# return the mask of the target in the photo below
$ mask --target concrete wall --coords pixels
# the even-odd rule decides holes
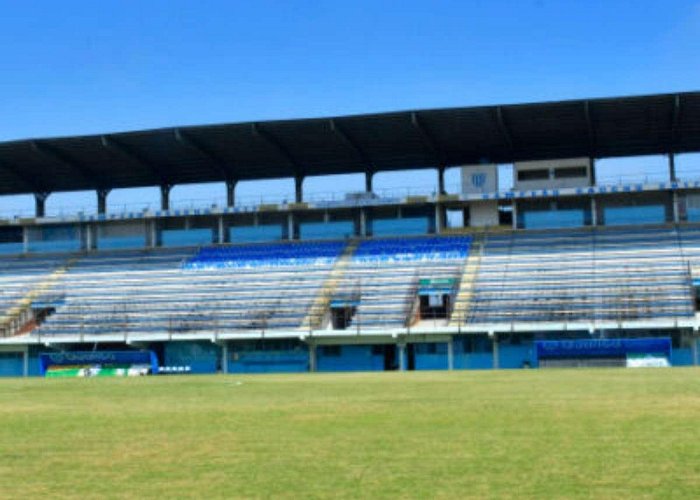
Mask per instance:
[[[23,376],[23,354],[16,352],[0,352],[0,376],[5,377],[9,376],[14,377],[18,377]]]
[[[473,202],[469,204],[469,212],[470,220],[469,225],[472,227],[476,227],[497,226],[499,223],[498,202],[494,200],[495,201],[483,201]]]
[[[164,358],[161,362],[166,366],[190,366],[193,373],[216,373],[220,368],[221,348],[215,344],[209,341],[196,341],[191,342],[170,342],[165,344],[164,349]]]
[[[308,350],[268,351],[248,351],[240,353],[235,351],[229,353],[228,366],[228,373],[299,373],[309,371],[309,355]]]
[[[320,346],[317,351],[317,371],[323,372],[342,371],[380,371],[384,369],[384,355],[379,353],[378,348],[373,349],[372,345],[345,345],[343,346],[333,346],[333,349],[327,349],[323,346]]]

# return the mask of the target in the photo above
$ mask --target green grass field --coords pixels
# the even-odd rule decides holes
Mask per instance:
[[[700,491],[700,369],[672,369],[455,372],[255,376],[173,377],[126,379],[0,380],[0,498],[61,497],[384,497],[530,497],[695,497]]]

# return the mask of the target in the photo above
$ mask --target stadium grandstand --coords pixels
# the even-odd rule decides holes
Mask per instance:
[[[0,195],[34,194],[36,214],[0,220],[0,375],[80,375],[514,368],[565,366],[697,365],[700,294],[700,180],[676,175],[676,155],[700,152],[700,92],[402,112],[368,115],[172,128],[100,135],[0,142]],[[599,159],[664,154],[668,167],[661,182],[599,183]],[[432,194],[385,196],[372,188],[375,174],[408,169],[436,169],[438,189]],[[294,200],[243,206],[235,198],[238,181],[294,178]],[[363,173],[366,189],[341,198],[306,200],[303,188],[306,177]],[[226,204],[187,208],[171,208],[170,192],[174,185],[225,182]],[[106,207],[111,189],[159,186],[160,208],[112,213]],[[97,212],[47,215],[46,200],[53,192],[95,191]],[[498,187],[499,164],[513,165],[513,185],[505,191]],[[460,167],[460,192],[445,191],[445,170]]]

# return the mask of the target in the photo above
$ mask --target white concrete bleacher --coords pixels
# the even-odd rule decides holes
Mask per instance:
[[[349,327],[376,328],[404,327],[416,294],[419,279],[459,278],[469,251],[471,240],[471,236],[443,236],[441,237],[414,237],[380,238],[364,241],[360,243],[346,271],[340,280],[337,291],[340,296],[356,296],[359,300],[359,305]]]
[[[693,307],[690,295],[690,279],[687,262],[682,255],[679,232],[674,226],[611,229],[607,228],[538,232],[517,231],[499,235],[490,235],[486,239],[474,288],[474,294],[467,319],[469,323],[530,322],[556,322],[606,320],[617,321],[656,318],[676,318],[693,316]]]
[[[100,253],[85,256],[68,271],[56,288],[65,291],[65,302],[39,329],[39,334],[125,334],[218,332],[252,329],[298,329],[314,298],[345,244],[341,242],[324,244],[286,243],[275,244],[181,249]],[[292,250],[284,254],[280,249]]]

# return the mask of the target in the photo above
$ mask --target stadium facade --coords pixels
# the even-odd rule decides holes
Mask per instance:
[[[71,367],[143,357],[150,371],[208,373],[415,369],[514,368],[576,364],[631,365],[646,357],[676,365],[698,364],[698,290],[700,286],[700,180],[678,178],[674,164],[677,154],[700,152],[700,92],[663,95],[417,111],[358,116],[218,125],[0,143],[0,195],[34,193],[36,216],[0,220],[0,375],[44,375],[50,362]],[[664,182],[605,185],[597,182],[597,159],[641,155],[667,155],[668,175]],[[436,168],[438,189],[431,195],[383,196],[373,190],[373,176],[380,171]],[[295,179],[295,200],[246,206],[235,203],[237,182],[284,177]],[[306,176],[364,173],[366,190],[338,199],[305,201],[303,187]],[[219,181],[226,184],[227,205],[173,210],[168,196],[174,185]],[[108,213],[107,197],[114,188],[160,186],[160,210]],[[44,204],[52,192],[95,190],[98,212],[47,217]],[[497,164],[514,164],[514,188],[499,192]],[[445,169],[461,166],[461,192],[445,192]],[[460,212],[461,226],[450,226],[448,212]]]

